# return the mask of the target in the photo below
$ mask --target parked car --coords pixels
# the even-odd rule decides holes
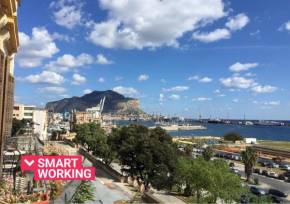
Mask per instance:
[[[280,174],[276,177],[280,180],[285,180],[285,178],[284,174]]]
[[[267,162],[261,162],[261,166],[265,167],[269,164]]]
[[[276,178],[277,176],[275,172],[270,172],[268,176],[272,178]]]
[[[278,164],[274,163],[270,163],[269,162],[268,167],[273,168],[278,168],[280,166]]]
[[[290,171],[286,171],[285,173],[284,171],[284,176],[286,177],[290,177]]]
[[[265,195],[265,191],[260,188],[256,186],[251,186],[250,190],[253,194],[258,195]]]
[[[255,168],[254,171],[254,173],[260,174],[261,172],[262,171],[258,168]]]
[[[288,195],[284,192],[280,190],[276,189],[269,189],[269,194],[270,194],[280,197],[287,197]]]
[[[281,168],[286,170],[290,170],[290,165],[281,165]]]
[[[263,170],[262,173],[262,175],[269,176],[269,172],[267,170]]]
[[[280,197],[273,195],[271,195],[271,200],[275,203],[279,203],[284,204],[285,203]]]

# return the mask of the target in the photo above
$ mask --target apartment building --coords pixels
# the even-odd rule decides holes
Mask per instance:
[[[47,135],[48,117],[48,110],[41,110],[37,109],[39,110],[33,110],[33,118],[32,118],[34,125],[34,133],[38,135],[38,136],[41,140],[45,140],[47,139]]]
[[[19,43],[18,28],[17,17],[17,13],[18,5],[22,2],[19,0],[0,0],[0,58],[0,176],[2,176],[2,169],[3,157],[5,138],[10,137],[11,133],[13,116],[14,90],[15,79],[13,75],[14,71],[14,53],[18,53]]]
[[[13,118],[15,118],[19,120],[25,119],[28,120],[32,120],[33,118],[33,112],[36,108],[36,106],[34,105],[28,105],[18,104],[14,104],[13,111]]]

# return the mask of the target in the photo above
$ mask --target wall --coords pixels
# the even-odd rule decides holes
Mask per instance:
[[[48,118],[48,114],[47,110],[34,110],[33,113],[33,122],[38,124],[40,125],[36,125],[35,123],[34,128],[35,128],[34,131],[35,134],[39,134],[39,138],[42,140],[46,140],[47,138],[47,128]]]

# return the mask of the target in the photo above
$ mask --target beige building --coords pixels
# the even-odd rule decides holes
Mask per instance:
[[[28,105],[18,104],[14,104],[13,111],[13,118],[15,118],[19,120],[25,119],[30,120],[34,119],[33,118],[33,112],[36,108],[36,106],[34,105]]]
[[[94,118],[94,113],[92,112],[83,112],[85,111],[80,112],[76,112],[76,110],[74,110],[74,112],[73,110],[71,114],[70,118],[71,117],[70,124],[70,128],[71,132],[73,129],[73,125],[76,124],[81,124],[95,122],[99,123],[101,122],[101,118],[97,117],[99,118]]]
[[[15,80],[13,73],[14,73],[14,53],[18,53],[19,43],[17,13],[18,5],[22,2],[19,0],[0,0],[0,176],[2,176],[2,169],[4,146],[5,138],[10,137],[11,133],[13,116],[14,90],[14,86]]]
[[[38,135],[38,136],[41,140],[45,140],[47,139],[47,135],[48,117],[48,110],[34,110],[33,113],[33,120],[32,118],[34,125],[34,133]]]

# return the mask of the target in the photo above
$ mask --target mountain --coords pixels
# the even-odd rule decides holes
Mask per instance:
[[[84,95],[85,96],[79,97],[75,96],[71,98],[66,98],[58,101],[50,102],[46,104],[46,109],[50,110],[54,109],[54,112],[58,112],[61,113],[65,111],[70,111],[74,109],[78,111],[84,111],[88,108],[93,107],[100,103],[100,100],[105,97],[106,97],[104,105],[103,113],[115,113],[122,114],[126,112],[131,113],[142,112],[140,107],[139,100],[137,99],[124,97],[124,96],[118,93],[111,90],[105,91],[93,91],[92,93]]]

